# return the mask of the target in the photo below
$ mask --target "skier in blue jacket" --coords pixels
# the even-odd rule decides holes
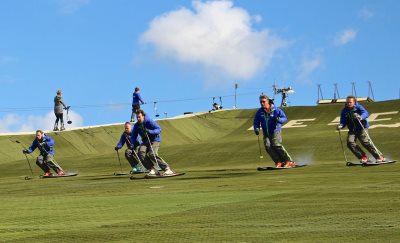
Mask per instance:
[[[132,105],[131,122],[134,122],[134,117],[138,110],[140,109],[140,105],[144,103],[141,97],[140,92],[140,88],[136,86],[135,91],[133,94]]]
[[[28,149],[24,149],[23,152],[25,154],[29,154],[33,152],[37,147],[41,153],[37,158],[36,163],[43,171],[45,176],[51,176],[52,174],[50,168],[54,170],[60,177],[66,174],[61,167],[55,162],[54,157],[54,147],[55,141],[49,136],[45,135],[43,131],[37,129],[36,133],[36,137],[32,144]]]
[[[138,153],[139,157],[146,169],[150,170],[149,175],[159,175],[158,167],[164,171],[163,175],[173,175],[174,173],[170,168],[170,167],[163,159],[158,156],[158,151],[160,146],[161,140],[161,129],[159,125],[154,121],[146,116],[145,112],[142,110],[138,110],[137,114],[137,122],[134,126],[132,130],[131,137],[131,141],[136,141],[139,136],[142,142],[139,146]]]
[[[125,151],[125,157],[127,161],[128,161],[132,168],[132,173],[137,173],[142,172],[141,168],[139,164],[141,161],[140,162],[137,152],[138,154],[138,149],[140,144],[138,140],[133,141],[129,140],[132,138],[130,136],[132,132],[132,125],[129,121],[124,124],[124,131],[121,136],[118,144],[116,145],[115,150],[117,151],[123,147],[125,143],[127,147]]]
[[[373,156],[377,162],[384,162],[385,159],[382,153],[375,147],[368,134],[369,123],[367,119],[369,115],[368,111],[361,105],[357,103],[357,100],[355,96],[347,96],[346,101],[345,108],[342,109],[340,119],[340,123],[337,128],[339,130],[347,126],[349,130],[347,140],[347,146],[356,157],[363,163],[367,163],[369,159],[366,154],[356,142],[358,138],[361,143]]]
[[[263,139],[265,148],[267,152],[271,158],[274,162],[277,168],[285,167],[290,168],[295,166],[295,163],[287,152],[282,144],[282,139],[281,132],[282,124],[288,120],[284,112],[279,108],[274,106],[273,101],[269,97],[265,95],[261,95],[259,99],[261,107],[256,113],[253,126],[254,127],[254,131],[257,136],[260,134],[260,124],[263,132]]]

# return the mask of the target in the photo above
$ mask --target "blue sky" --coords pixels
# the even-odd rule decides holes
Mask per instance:
[[[296,92],[289,97],[290,105],[315,105],[317,98],[317,85],[321,84],[324,98],[333,98],[334,83],[338,84],[340,97],[351,93],[351,83],[355,81],[358,96],[368,96],[368,80],[371,80],[376,100],[398,99],[400,87],[398,79],[400,54],[399,47],[400,2],[393,0],[372,1],[366,0],[339,1],[289,0],[188,1],[72,0],[1,0],[0,8],[0,132],[28,131],[40,128],[50,128],[54,121],[52,110],[53,99],[58,88],[63,90],[65,100],[71,107],[73,125],[92,125],[123,122],[129,119],[131,97],[134,87],[139,86],[142,90],[142,95],[147,104],[142,107],[154,118],[153,102],[157,101],[157,109],[161,117],[178,115],[190,111],[208,111],[211,107],[212,97],[222,97],[224,108],[234,107],[234,83],[239,84],[237,102],[238,108],[258,108],[258,95],[262,92],[272,95],[272,87],[274,80],[278,86],[292,86]]]

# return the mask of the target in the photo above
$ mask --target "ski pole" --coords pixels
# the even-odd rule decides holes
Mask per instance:
[[[64,171],[62,168],[54,158],[53,156],[53,162],[52,160],[53,163],[57,168],[58,169],[62,171]]]
[[[47,152],[45,148],[43,148],[43,147],[39,142],[38,147],[42,154],[43,153],[47,153],[45,154],[46,158],[46,164],[48,163],[47,161],[47,157],[49,153]],[[54,157],[54,154],[53,156],[53,160],[51,162],[56,166],[58,170],[63,171],[65,171],[62,168],[57,162]],[[60,171],[56,171],[57,174]]]
[[[383,154],[378,150],[370,137],[368,133],[361,122],[357,117],[356,119],[362,128],[367,137],[377,153],[380,155],[378,156],[383,156]]]
[[[120,168],[121,173],[123,173],[122,168],[121,160],[120,159],[119,150],[116,150],[117,155]],[[105,128],[103,128],[106,133],[111,137],[113,138],[114,141],[116,139],[110,134],[112,133],[108,132]]]
[[[348,162],[346,154],[343,143],[341,135],[340,129],[338,129],[340,142],[341,144],[341,146],[345,160],[346,164]]]
[[[147,169],[143,164],[138,155],[134,149],[132,149],[132,150],[134,154],[136,159],[140,165],[142,167],[143,171],[147,171]]]
[[[260,138],[260,137],[261,136],[257,135],[258,138],[259,152],[260,159],[264,158],[263,157],[261,149]]]
[[[32,178],[34,176],[33,173],[33,171],[29,160],[26,154],[24,152],[25,157],[29,167],[31,174]],[[26,150],[25,146],[20,143],[20,141],[18,140],[14,141],[19,144],[21,144],[21,145],[23,148],[24,149]],[[26,177],[25,179],[32,179],[27,177]]]
[[[33,171],[29,160],[26,154],[24,154],[26,159],[29,166],[30,171],[33,178]]]
[[[147,132],[145,132],[146,136],[150,146],[152,152],[154,156],[155,161],[158,168],[161,168],[158,163],[156,156],[156,155],[151,144],[151,141],[150,140]]]
[[[120,170],[122,174],[122,166],[119,154],[119,152],[120,151],[116,150],[119,163],[120,167]]]

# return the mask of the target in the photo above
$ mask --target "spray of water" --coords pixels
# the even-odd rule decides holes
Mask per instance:
[[[295,161],[297,165],[310,165],[314,162],[313,159],[313,154],[301,154],[303,155],[296,156],[296,157]]]
[[[393,157],[389,154],[385,154],[384,156],[386,160],[387,161],[391,161],[396,159],[392,159]]]

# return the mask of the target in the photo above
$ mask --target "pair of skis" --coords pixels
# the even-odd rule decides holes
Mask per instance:
[[[42,175],[41,175],[38,177],[39,179],[54,178],[71,177],[76,176],[79,174],[77,173],[65,173],[64,175],[60,175],[54,174],[48,176]],[[34,179],[34,177],[26,176],[25,176],[24,180],[29,180]]]
[[[346,166],[361,166],[366,167],[371,166],[375,166],[387,164],[391,164],[396,162],[396,160],[389,160],[391,161],[375,162],[369,161],[365,163],[357,162],[346,162]]]
[[[130,178],[131,180],[144,179],[151,179],[166,178],[178,176],[184,175],[186,173],[180,172],[179,172],[169,175],[162,174],[152,175],[147,174],[147,173],[142,177],[134,176],[136,175],[145,173],[143,172],[132,172],[132,171],[128,174],[129,173],[116,172],[115,171],[114,176],[122,176],[131,174]]]
[[[155,179],[168,178],[178,176],[184,175],[186,173],[182,172],[176,172],[173,174],[166,175],[164,174],[160,174],[152,175],[146,174],[142,177],[132,176],[131,175],[130,180],[147,179]]]
[[[76,176],[79,174],[77,173],[66,173],[63,175],[59,175],[55,174],[47,176],[42,175],[39,177],[43,179],[48,178],[55,178],[70,177]]]
[[[260,171],[275,170],[281,170],[292,169],[297,168],[304,167],[307,165],[305,164],[301,165],[297,165],[294,167],[271,167],[273,166],[267,167],[258,167],[257,170]]]

